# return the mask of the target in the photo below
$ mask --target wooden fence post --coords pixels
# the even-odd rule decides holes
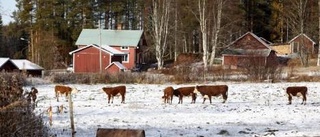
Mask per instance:
[[[69,101],[68,99],[69,103],[69,108],[70,112],[69,110],[70,114],[69,112],[70,116],[71,127],[72,133],[72,137],[74,137],[75,133],[76,133],[74,125],[74,121],[73,110],[73,104],[71,92],[68,96]]]

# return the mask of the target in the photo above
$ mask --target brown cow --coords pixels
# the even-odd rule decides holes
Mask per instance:
[[[179,97],[179,101],[178,104],[183,103],[183,96],[191,96],[192,98],[192,99],[191,103],[195,103],[196,99],[196,94],[192,91],[194,91],[194,87],[181,87],[174,90],[174,95],[178,97]]]
[[[287,87],[286,91],[288,96],[289,104],[288,102],[289,106],[292,102],[291,103],[292,99],[292,96],[298,96],[298,98],[301,94],[303,96],[303,100],[301,104],[307,105],[306,104],[306,100],[307,100],[306,96],[307,92],[307,87],[305,86],[293,86],[291,87]]]
[[[111,99],[111,103],[113,103],[114,96],[118,95],[119,94],[121,95],[122,99],[121,103],[125,103],[125,101],[126,87],[124,86],[119,86],[115,87],[103,87],[102,89],[108,96],[108,103],[110,103],[110,99]]]
[[[66,95],[66,100],[69,94],[71,95],[71,93],[76,93],[79,91],[75,88],[72,88],[68,86],[60,85],[56,85],[55,88],[55,93],[57,100],[58,103],[59,101],[59,94],[60,96],[64,94]]]
[[[164,103],[167,103],[172,104],[172,102],[174,90],[170,85],[168,88],[167,86],[164,90],[164,96],[161,97],[164,99]]]
[[[196,86],[194,90],[194,92],[195,94],[200,93],[203,97],[203,104],[208,97],[211,105],[212,102],[211,99],[212,96],[218,96],[222,95],[222,96],[224,100],[222,103],[226,103],[224,102],[226,101],[228,96],[227,97],[228,93],[228,86],[226,85],[216,85],[212,86]]]
[[[145,137],[145,132],[144,130],[134,129],[114,129],[102,128],[98,128],[96,133],[96,137]]]

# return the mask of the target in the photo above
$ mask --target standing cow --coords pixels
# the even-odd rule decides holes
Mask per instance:
[[[102,89],[108,96],[108,103],[110,103],[110,99],[112,104],[113,102],[114,96],[118,95],[119,94],[121,95],[122,99],[121,103],[125,103],[125,101],[126,87],[124,86],[119,86],[115,87],[103,87]]]
[[[60,85],[56,85],[55,88],[55,95],[57,99],[57,102],[59,102],[59,94],[60,96],[64,94],[66,95],[66,100],[69,94],[70,96],[71,94],[72,93],[76,93],[79,91],[75,88],[72,88],[68,86]]]
[[[306,100],[307,100],[306,96],[307,92],[307,87],[303,86],[293,86],[291,87],[287,87],[286,92],[288,96],[289,104],[288,102],[289,106],[292,102],[292,96],[298,96],[298,97],[302,95],[303,99],[302,103],[300,103],[306,105]]]
[[[173,97],[174,91],[174,90],[170,85],[168,88],[167,86],[164,90],[164,96],[162,98],[164,99],[164,103],[167,103],[172,104]]]
[[[191,104],[194,103],[195,103],[196,99],[196,94],[192,91],[194,91],[194,87],[182,87],[175,89],[173,94],[178,97],[179,97],[179,101],[178,104],[183,103],[183,97],[186,96],[191,96],[192,98]]]
[[[208,97],[211,105],[212,102],[211,99],[212,96],[218,96],[222,95],[222,96],[224,100],[222,103],[225,103],[226,99],[227,101],[228,93],[228,86],[226,85],[216,85],[212,86],[197,86],[194,88],[194,92],[195,94],[200,93],[203,97],[203,105],[205,101]]]

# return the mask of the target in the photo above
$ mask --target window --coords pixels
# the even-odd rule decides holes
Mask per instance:
[[[129,50],[129,47],[125,46],[123,46],[122,45],[121,50]]]
[[[295,53],[299,52],[299,43],[295,42],[293,42],[293,53]]]
[[[128,62],[129,61],[128,54],[127,54],[123,56],[122,61],[124,62]]]

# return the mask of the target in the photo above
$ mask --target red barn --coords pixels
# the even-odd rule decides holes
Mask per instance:
[[[292,39],[288,42],[290,45],[291,49],[291,53],[306,52],[312,54],[317,53],[317,51],[315,47],[316,43],[310,38],[305,34],[302,33],[298,35]]]
[[[223,57],[222,64],[224,67],[231,68],[245,67],[246,65],[251,64],[255,65],[264,66],[274,65],[278,64],[277,57],[277,56],[274,50],[272,50],[270,46],[263,40],[254,34],[250,32],[247,32],[247,33],[243,35],[236,40],[230,44],[229,44],[227,49],[223,52]]]
[[[78,38],[76,42],[78,49],[74,50],[69,53],[73,56],[73,69],[75,73],[82,72],[100,72],[100,64],[103,72],[116,72],[120,70],[112,69],[107,71],[106,68],[110,69],[110,65],[114,62],[120,63],[124,67],[119,69],[126,70],[130,70],[134,68],[138,64],[144,63],[143,50],[146,46],[145,37],[144,39],[143,30],[110,30],[88,29],[83,29]],[[101,56],[101,61],[99,60]]]

